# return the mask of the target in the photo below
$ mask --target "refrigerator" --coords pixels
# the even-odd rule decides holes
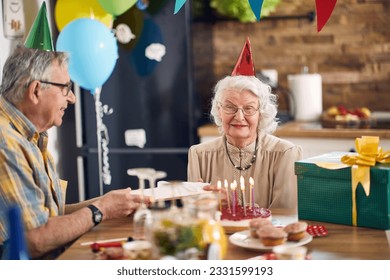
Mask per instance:
[[[177,14],[173,13],[175,0],[158,1],[159,6],[152,11],[141,11],[143,20],[137,43],[132,46],[118,44],[118,59],[112,74],[102,87],[100,100],[106,112],[102,118],[106,131],[103,147],[99,150],[97,131],[96,97],[89,91],[76,87],[77,102],[65,115],[63,125],[58,129],[59,155],[59,170],[62,178],[68,180],[67,204],[95,197],[110,190],[130,187],[137,190],[139,184],[137,177],[127,175],[127,169],[148,167],[167,172],[167,177],[162,180],[187,180],[187,153],[190,146],[199,142],[196,132],[200,111],[199,101],[194,95],[192,71],[191,30],[191,15],[189,2]],[[160,61],[145,59],[145,46],[156,42],[165,47],[165,52]],[[111,178],[110,182],[101,182],[103,172]],[[142,140],[145,136],[144,146]]]

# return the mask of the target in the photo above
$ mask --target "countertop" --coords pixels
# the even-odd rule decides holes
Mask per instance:
[[[363,136],[378,136],[382,139],[390,139],[390,127],[387,129],[365,128],[323,128],[319,122],[302,122],[293,121],[280,125],[273,135],[283,138],[289,138],[293,137],[300,138],[337,138],[352,139]],[[203,137],[212,137],[219,136],[218,130],[214,124],[207,124],[198,128],[198,136],[202,138]]]

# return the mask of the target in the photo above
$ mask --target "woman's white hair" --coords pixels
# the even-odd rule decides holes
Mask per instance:
[[[226,76],[217,83],[213,91],[214,95],[212,101],[210,114],[212,119],[222,133],[223,132],[222,121],[218,113],[218,109],[219,103],[221,103],[224,95],[227,91],[232,89],[241,92],[244,90],[248,90],[258,97],[259,101],[259,116],[258,133],[265,133],[270,134],[274,132],[278,125],[278,121],[276,117],[277,113],[277,96],[272,93],[270,86],[262,82],[254,76]]]

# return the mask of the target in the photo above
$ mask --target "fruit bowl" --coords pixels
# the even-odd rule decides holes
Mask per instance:
[[[375,127],[376,122],[374,118],[360,119],[347,119],[343,120],[341,119],[337,119],[327,116],[325,112],[321,117],[321,124],[323,128],[370,128]]]
[[[359,107],[354,109],[350,109],[343,106],[332,106],[322,113],[321,120],[322,127],[327,128],[369,128],[374,127],[376,122],[375,119],[371,116],[371,112],[368,108],[364,107]]]

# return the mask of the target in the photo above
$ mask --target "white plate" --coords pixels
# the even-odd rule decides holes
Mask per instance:
[[[272,250],[274,246],[265,246],[261,243],[260,239],[251,237],[250,234],[249,230],[245,230],[243,231],[237,232],[233,234],[229,237],[229,241],[233,244],[240,247],[252,250],[261,251],[272,251]],[[313,237],[309,234],[306,231],[304,238],[297,242],[292,241],[288,241],[283,245],[293,247],[304,245],[312,241]]]

